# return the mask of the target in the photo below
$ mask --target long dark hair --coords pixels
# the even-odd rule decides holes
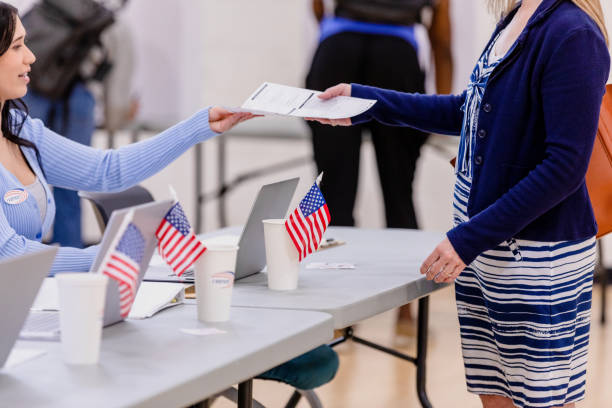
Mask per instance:
[[[34,150],[39,164],[42,168],[39,151],[35,144],[18,136],[28,115],[28,110],[25,102],[21,99],[5,100],[1,112],[1,130],[3,137],[18,145],[30,148]],[[0,57],[11,47],[17,23],[18,10],[14,7],[10,5],[0,1]]]

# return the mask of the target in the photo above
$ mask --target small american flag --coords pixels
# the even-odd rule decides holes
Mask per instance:
[[[299,262],[309,254],[317,250],[326,229],[330,221],[330,214],[324,198],[316,181],[309,191],[289,217],[285,223],[285,227],[299,254]]]
[[[120,302],[120,312],[122,317],[127,317],[135,298],[136,290],[136,284],[140,270],[140,263],[142,259],[145,247],[145,240],[140,230],[131,221],[127,226],[113,251],[107,256],[106,261],[102,268],[102,273],[119,282]]]
[[[205,252],[206,248],[202,242],[196,237],[182,208],[178,201],[171,208],[163,219],[156,232],[156,236],[158,239],[158,249],[161,256],[179,277]]]

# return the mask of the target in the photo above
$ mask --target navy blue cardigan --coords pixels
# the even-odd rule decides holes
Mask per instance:
[[[610,56],[603,36],[593,20],[569,0],[544,0],[521,33],[513,50],[493,72],[488,82],[479,113],[478,136],[473,156],[474,168],[472,188],[467,208],[470,220],[450,230],[446,235],[463,261],[468,265],[480,254],[511,238],[544,241],[577,240],[595,236],[597,229],[585,182],[585,177],[596,133],[601,102],[610,70]],[[465,95],[433,95],[409,94],[352,84],[352,96],[379,100],[371,110],[354,118],[352,123],[360,123],[373,119],[389,125],[409,126],[429,132],[460,135]],[[513,18],[514,11],[498,25],[490,40]]]

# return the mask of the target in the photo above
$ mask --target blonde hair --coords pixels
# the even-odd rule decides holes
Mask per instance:
[[[576,6],[583,10],[586,14],[590,16],[600,29],[605,39],[606,42],[609,46],[609,38],[604,19],[603,12],[601,5],[600,0],[571,0]],[[489,8],[496,18],[502,17],[506,15],[515,7],[517,0],[487,0]]]

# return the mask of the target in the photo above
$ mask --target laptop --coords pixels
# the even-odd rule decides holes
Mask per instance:
[[[145,239],[145,249],[140,264],[140,273],[136,284],[138,289],[156,247],[157,242],[155,232],[163,218],[172,205],[172,200],[148,203],[113,211],[104,233],[100,248],[89,273],[101,273],[100,268],[106,254],[109,250],[128,212],[133,211],[133,217],[132,221],[141,231]],[[32,310],[20,335],[21,339],[48,339],[55,340],[59,338],[59,314],[57,310]],[[104,326],[108,326],[123,320],[120,311],[118,282],[109,278],[105,302],[104,319]]]
[[[57,252],[58,247],[50,247],[39,251],[0,261],[0,307],[3,312],[0,316],[0,367],[4,366],[24,324],[32,304],[44,279],[49,273]]]
[[[267,219],[284,218],[286,214],[300,178],[293,178],[274,183],[263,185],[257,195],[240,238],[226,236],[214,237],[204,242],[209,242],[232,244],[238,244],[239,248],[237,255],[235,274],[236,280],[252,275],[261,271],[266,264],[264,237],[262,220]],[[167,265],[162,265],[159,257],[156,265],[151,265],[143,279],[149,281],[178,282],[193,283],[193,270],[186,271],[181,277],[177,277]]]

